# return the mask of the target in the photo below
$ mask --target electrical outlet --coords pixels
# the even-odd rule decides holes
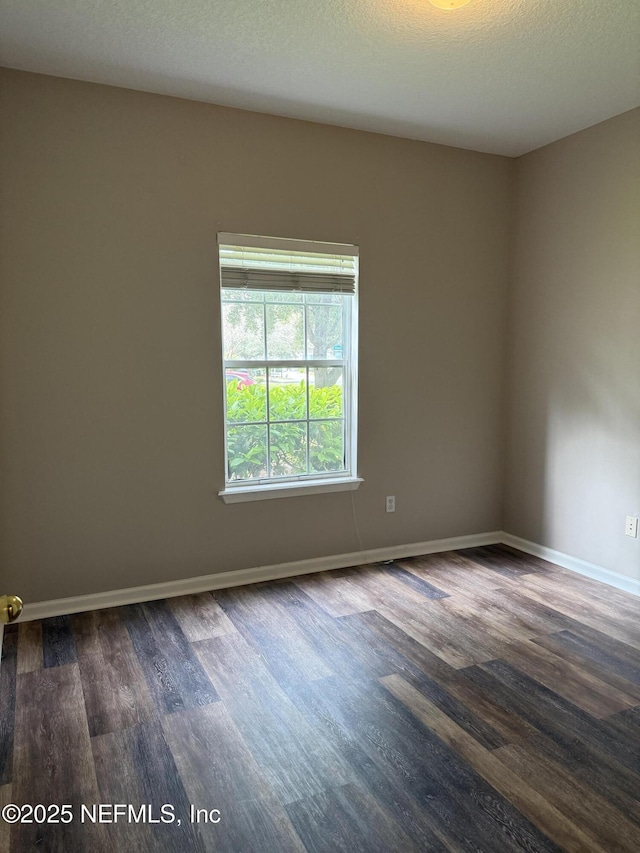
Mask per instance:
[[[386,496],[386,512],[388,513],[395,512],[395,496]]]
[[[626,516],[625,534],[633,538],[638,538],[638,517],[634,516]]]

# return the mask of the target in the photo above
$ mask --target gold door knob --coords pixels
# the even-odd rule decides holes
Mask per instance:
[[[23,602],[18,596],[12,595],[0,596],[0,622],[7,623],[12,622],[20,616],[23,608]]]

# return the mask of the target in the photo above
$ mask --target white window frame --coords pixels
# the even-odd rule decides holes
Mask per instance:
[[[218,247],[243,246],[259,249],[309,253],[315,255],[350,255],[355,269],[355,285],[352,298],[345,300],[346,310],[344,325],[343,346],[348,346],[349,353],[343,353],[343,359],[321,359],[273,360],[266,357],[262,359],[224,360],[224,318],[221,310],[223,394],[225,488],[217,493],[227,503],[232,503],[327,492],[352,491],[358,488],[363,479],[357,475],[358,313],[358,250],[356,246],[226,233],[221,231],[218,235]],[[341,367],[343,371],[343,404],[345,472],[312,473],[293,476],[234,481],[228,479],[228,462],[226,400],[226,369],[265,369],[268,390],[269,368],[290,368],[301,367],[318,368]],[[224,284],[222,254],[219,250],[221,308]],[[297,293],[305,291],[292,286],[291,291]],[[260,290],[269,292],[269,285],[263,285]],[[267,436],[270,421],[267,409]],[[311,422],[307,403],[307,422]],[[319,292],[332,292],[329,287]]]

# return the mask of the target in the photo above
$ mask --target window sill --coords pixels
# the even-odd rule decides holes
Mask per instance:
[[[218,493],[225,503],[235,503],[324,493],[356,490],[364,479],[357,477],[350,477],[291,483],[293,482],[269,484],[258,486],[244,486],[227,488]]]

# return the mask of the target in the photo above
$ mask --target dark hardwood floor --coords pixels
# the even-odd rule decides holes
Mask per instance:
[[[0,823],[0,850],[75,853],[102,851],[211,851],[237,853],[434,851],[636,853],[640,850],[640,599],[503,546],[487,546],[185,597],[12,625],[5,633],[0,691],[0,803],[71,805],[72,823]],[[132,804],[138,821],[103,810],[104,822],[94,824],[81,804]],[[207,810],[218,823],[191,822],[190,805]]]

